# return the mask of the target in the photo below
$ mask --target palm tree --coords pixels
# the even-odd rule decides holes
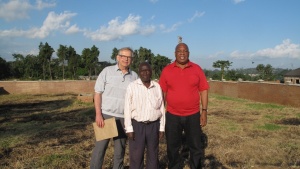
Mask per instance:
[[[231,66],[232,62],[227,61],[229,60],[225,61],[223,60],[219,60],[213,63],[213,65],[214,68],[221,68],[221,77],[222,79],[220,80],[223,80],[225,68],[227,69]]]

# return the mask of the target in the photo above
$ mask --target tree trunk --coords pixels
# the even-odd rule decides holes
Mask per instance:
[[[64,74],[65,73],[64,70],[64,59],[63,61],[63,66],[62,64],[63,68],[63,81],[65,79]]]
[[[73,65],[73,75],[72,79],[74,80],[76,73],[75,67]]]
[[[45,64],[43,62],[43,78],[45,81]]]
[[[51,71],[50,60],[49,63],[49,68],[50,80],[52,80],[52,75]]]
[[[89,78],[90,80],[92,70],[91,69],[90,67],[89,72]]]

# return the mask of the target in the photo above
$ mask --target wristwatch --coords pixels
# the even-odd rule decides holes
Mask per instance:
[[[208,109],[202,109],[202,111],[204,111],[208,112]]]

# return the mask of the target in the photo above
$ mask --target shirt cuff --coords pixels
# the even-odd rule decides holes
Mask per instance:
[[[160,132],[164,132],[165,130],[165,126],[164,125],[160,125],[160,129],[159,130]]]
[[[127,127],[126,127],[125,131],[126,129],[126,133],[134,132],[133,131],[133,126],[129,126]]]

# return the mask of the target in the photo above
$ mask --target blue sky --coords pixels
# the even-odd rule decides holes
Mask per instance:
[[[134,49],[144,48],[151,49],[152,53],[167,56],[174,61],[174,49],[178,42],[178,36],[182,37],[184,43],[188,44],[190,51],[190,60],[198,64],[204,69],[212,69],[213,62],[220,60],[228,60],[234,63],[230,68],[253,68],[260,64],[270,64],[275,68],[284,68],[295,69],[300,67],[300,0],[169,0],[87,0],[83,1],[77,0],[0,0],[0,56],[8,61],[13,60],[12,54],[17,53],[25,55],[30,54],[38,54],[38,47],[40,42],[47,42],[54,50],[58,49],[60,44],[74,47],[79,55],[84,48],[90,48],[94,45],[99,48],[100,52],[99,60],[114,62],[110,58],[114,47],[118,48],[128,46]],[[56,53],[52,56],[56,58]]]

